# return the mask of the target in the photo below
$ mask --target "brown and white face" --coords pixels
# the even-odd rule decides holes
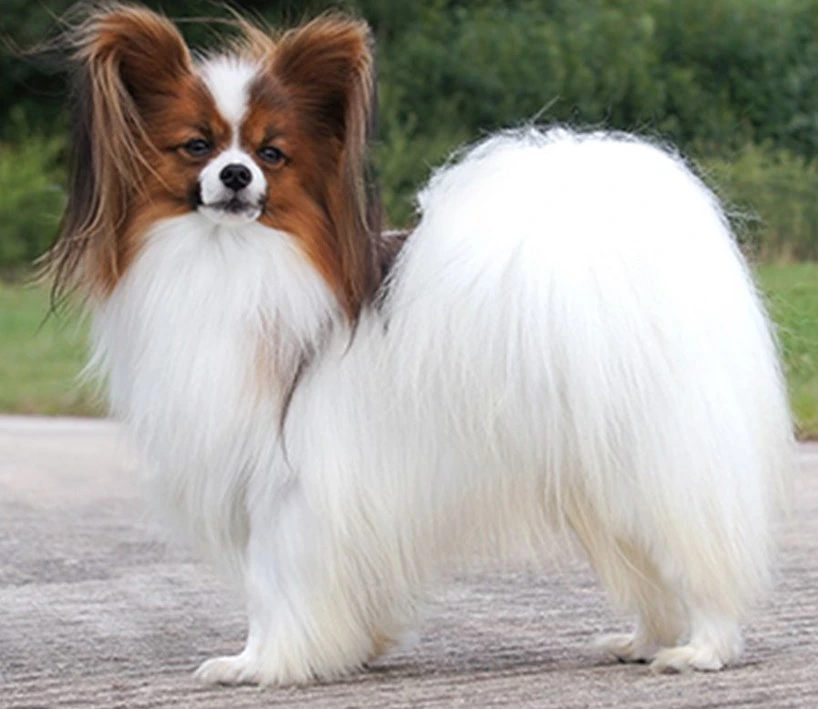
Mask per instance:
[[[362,22],[340,17],[324,17],[278,36],[242,23],[243,37],[224,52],[195,62],[177,29],[165,18],[143,8],[117,6],[92,16],[75,37],[78,72],[69,203],[59,240],[51,256],[58,280],[74,281],[104,295],[111,290],[138,253],[150,227],[161,219],[192,213],[202,215],[204,224],[230,232],[255,222],[293,236],[352,316],[378,280],[378,265],[372,237],[377,228],[365,184],[366,143],[373,110],[373,71],[368,28]]]
[[[258,220],[274,228],[287,231],[302,210],[310,211],[309,194],[320,191],[322,176],[310,174],[310,167],[321,156],[324,169],[329,171],[340,159],[341,142],[316,141],[299,119],[293,92],[285,87],[267,64],[245,57],[225,55],[204,60],[192,67],[202,102],[195,122],[177,119],[187,113],[183,110],[170,112],[170,121],[177,123],[167,137],[164,151],[175,158],[165,168],[173,175],[184,175],[185,194],[177,193],[178,200],[185,196],[189,206],[217,225],[236,226]]]

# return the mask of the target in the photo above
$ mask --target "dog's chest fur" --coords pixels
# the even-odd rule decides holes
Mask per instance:
[[[152,230],[140,255],[110,297],[94,309],[94,354],[92,365],[109,380],[111,407],[117,417],[125,421],[145,457],[162,504],[185,523],[193,537],[208,547],[236,542],[220,537],[241,537],[244,492],[252,471],[273,466],[278,452],[278,426],[282,402],[303,358],[310,356],[337,316],[335,302],[324,282],[286,235],[253,223],[233,232],[213,227],[197,214],[165,221]]]

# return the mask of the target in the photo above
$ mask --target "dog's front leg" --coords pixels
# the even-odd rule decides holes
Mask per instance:
[[[353,543],[341,544],[326,518],[321,519],[295,492],[291,492],[284,503],[276,505],[276,515],[262,510],[251,514],[251,525],[246,557],[245,584],[249,629],[245,649],[237,655],[213,658],[203,663],[196,672],[196,677],[210,684],[245,684],[286,685],[336,677],[360,666],[373,655],[372,608],[363,597]]]

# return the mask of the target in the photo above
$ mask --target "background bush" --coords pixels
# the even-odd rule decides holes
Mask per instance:
[[[28,135],[22,116],[19,112],[12,118],[18,138],[9,142],[0,143],[0,274],[13,275],[22,265],[29,264],[47,249],[53,238],[65,198],[63,189],[64,173],[59,162],[63,151],[63,140],[60,136],[48,138]]]
[[[388,212],[394,224],[408,223],[413,217],[412,195],[430,170],[458,145],[497,128],[531,120],[636,131],[679,146],[743,219],[744,237],[762,259],[818,258],[818,166],[818,3],[813,0],[431,0],[352,0],[342,3],[253,0],[239,3],[242,11],[266,17],[275,24],[290,24],[330,6],[345,6],[369,19],[377,39],[380,76],[381,126],[377,157]],[[50,238],[61,198],[55,186],[61,184],[59,135],[64,133],[65,78],[58,71],[59,57],[29,62],[7,53],[0,57],[0,263],[4,266],[31,259]],[[0,30],[18,46],[30,46],[55,32],[55,16],[71,6],[68,0],[41,3],[24,0],[3,0]],[[177,17],[227,16],[209,0],[160,0],[145,3]],[[192,43],[205,46],[213,41],[214,25],[200,22],[182,25]]]
[[[818,164],[788,150],[748,144],[731,159],[714,159],[706,163],[706,179],[715,186],[736,218],[741,237],[749,244],[752,253],[762,260],[800,260],[815,259],[818,253]]]

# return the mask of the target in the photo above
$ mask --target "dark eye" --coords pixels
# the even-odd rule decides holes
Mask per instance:
[[[206,139],[196,138],[187,141],[183,146],[184,150],[192,157],[199,158],[209,155],[213,150],[213,144]]]
[[[281,150],[273,146],[267,146],[260,149],[258,152],[259,157],[264,161],[270,164],[277,164],[283,161],[285,157]]]

